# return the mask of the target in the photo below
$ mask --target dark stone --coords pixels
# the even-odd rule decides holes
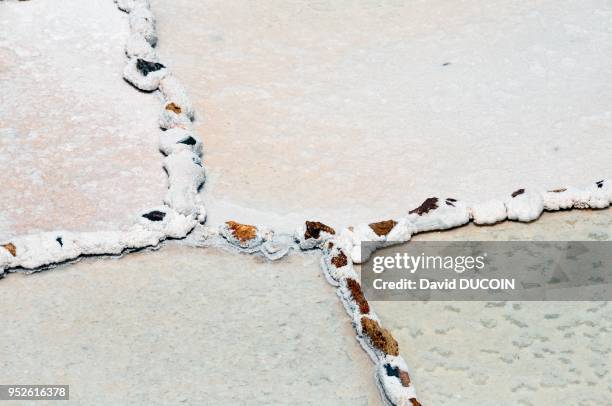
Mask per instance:
[[[428,198],[418,207],[410,211],[409,210],[409,214],[416,214],[420,216],[438,208],[438,198],[434,197],[430,198]]]
[[[348,263],[348,259],[346,255],[341,251],[340,250],[339,254],[331,259],[331,263],[337,268],[345,267]]]
[[[158,221],[162,221],[166,215],[166,214],[167,213],[155,210],[148,213],[142,215],[142,217],[147,218],[148,220],[157,222]]]
[[[399,379],[399,368],[397,367],[393,367],[389,364],[385,364],[384,367],[386,371],[387,376],[394,377],[398,377]]]
[[[511,194],[512,198],[514,198],[520,195],[525,193],[525,189],[519,189],[517,190]]]
[[[603,188],[604,180],[601,180],[596,182],[596,186],[599,188]]]
[[[140,72],[145,76],[147,76],[150,72],[154,72],[159,70],[166,67],[165,66],[165,65],[155,62],[151,62],[138,58],[136,66],[138,71]]]
[[[178,141],[178,143],[179,143],[192,146],[196,144],[196,140],[192,137],[190,136],[182,140]]]
[[[305,221],[306,229],[304,235],[304,239],[308,239],[312,238],[317,239],[319,238],[322,231],[333,235],[335,234],[335,230],[333,228],[326,225],[320,222],[312,221]]]

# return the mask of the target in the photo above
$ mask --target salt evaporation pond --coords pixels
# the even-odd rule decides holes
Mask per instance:
[[[610,175],[612,77],[612,7],[607,1],[549,3],[416,1],[349,1],[237,2],[178,0],[171,3],[157,0],[151,2],[158,19],[160,55],[187,87],[199,111],[197,128],[204,139],[209,176],[205,192],[212,225],[231,219],[289,229],[307,217],[339,226],[401,215],[431,195],[451,196],[474,201],[506,197],[520,187],[544,189],[569,185],[581,186]]]

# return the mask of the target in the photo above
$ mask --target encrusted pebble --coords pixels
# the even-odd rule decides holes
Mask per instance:
[[[168,155],[181,150],[185,150],[190,151],[199,156],[202,156],[202,144],[199,137],[193,131],[181,128],[173,128],[160,133],[160,138],[159,149],[163,154]]]
[[[351,278],[347,278],[346,283],[349,290],[351,294],[353,299],[357,305],[361,314],[369,314],[370,310],[369,304],[366,299],[361,288],[361,285],[355,279]]]
[[[399,353],[399,347],[397,342],[388,330],[382,328],[377,321],[367,317],[361,317],[361,325],[363,334],[368,337],[373,347],[381,351],[385,354],[397,356]]]
[[[381,236],[385,236],[389,234],[393,228],[397,225],[397,221],[393,220],[384,220],[386,221],[375,222],[377,223],[372,223],[368,225],[374,232],[376,235]]]
[[[529,222],[538,218],[544,209],[544,203],[540,193],[531,192],[524,189],[519,189],[511,194],[511,198],[505,202],[507,210],[507,215],[508,219],[524,222]]]
[[[158,62],[159,58],[156,52],[152,46],[148,43],[142,35],[138,34],[131,34],[128,39],[125,46],[125,51],[126,55],[130,58],[138,58],[154,62]]]
[[[236,246],[243,249],[252,249],[262,244],[263,238],[257,227],[253,226],[254,225],[243,224],[233,221],[227,221],[224,226],[222,226],[220,230],[221,234],[227,241]]]
[[[171,103],[178,107],[181,111],[176,113],[181,113],[187,116],[191,120],[193,120],[195,116],[194,108],[184,88],[178,79],[173,74],[168,74],[160,81],[159,88],[160,91],[163,96],[166,103]]]
[[[13,257],[15,257],[17,253],[16,248],[16,246],[12,243],[8,243],[1,246],[8,251]]]
[[[415,214],[420,216],[438,208],[438,200],[440,200],[436,197],[430,197],[432,198],[427,198],[420,206],[414,209],[409,211],[409,214]]]
[[[150,92],[158,89],[160,82],[167,73],[167,69],[163,65],[137,58],[128,61],[124,70],[123,75],[124,79],[138,89],[143,91]],[[148,68],[154,67],[158,69],[151,70]],[[150,64],[157,64],[155,65],[148,65]],[[148,72],[145,74],[142,72]],[[139,61],[141,61],[139,66]]]

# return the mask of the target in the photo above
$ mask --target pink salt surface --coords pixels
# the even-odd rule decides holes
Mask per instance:
[[[165,176],[161,167],[161,156],[157,150],[158,130],[156,124],[159,102],[155,95],[140,93],[124,82],[121,75],[125,60],[123,46],[128,34],[127,16],[116,9],[112,0],[77,1],[38,0],[30,2],[0,2],[0,240],[18,234],[57,229],[82,230],[111,229],[130,224],[138,211],[161,203],[165,189]]]
[[[172,2],[152,0],[153,12],[157,14],[161,55],[187,87],[198,111],[198,129],[204,140],[208,179],[204,192],[211,225],[230,219],[288,229],[308,217],[338,226],[402,215],[427,197],[440,194],[474,201],[509,197],[509,193],[521,187],[546,189],[570,185],[580,186],[611,175],[612,127],[612,58],[611,3],[601,0],[553,2],[469,1],[377,1],[325,0],[265,1],[176,0]]]

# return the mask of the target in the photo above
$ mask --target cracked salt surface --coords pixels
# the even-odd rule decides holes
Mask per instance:
[[[151,5],[157,15],[161,57],[183,81],[198,111],[197,131],[204,136],[209,179],[204,192],[211,225],[231,219],[283,229],[309,218],[337,227],[376,220],[381,216],[400,216],[429,196],[452,196],[471,203],[503,198],[520,187],[541,190],[573,185],[579,187],[611,175],[612,85],[608,79],[612,74],[611,5],[605,1],[569,1],[562,3],[465,2],[453,4],[447,2],[347,1],[243,2],[177,0],[171,3],[153,0]]]
[[[121,73],[125,64],[124,45],[129,32],[126,15],[118,11],[113,1],[90,0],[84,8],[78,0],[62,1],[39,0],[27,2],[0,2],[0,183],[0,240],[6,240],[16,235],[61,229],[76,231],[113,230],[133,223],[139,212],[163,200],[166,181],[158,150],[158,129],[155,119],[159,111],[159,101],[153,96],[139,93],[123,81]]]

